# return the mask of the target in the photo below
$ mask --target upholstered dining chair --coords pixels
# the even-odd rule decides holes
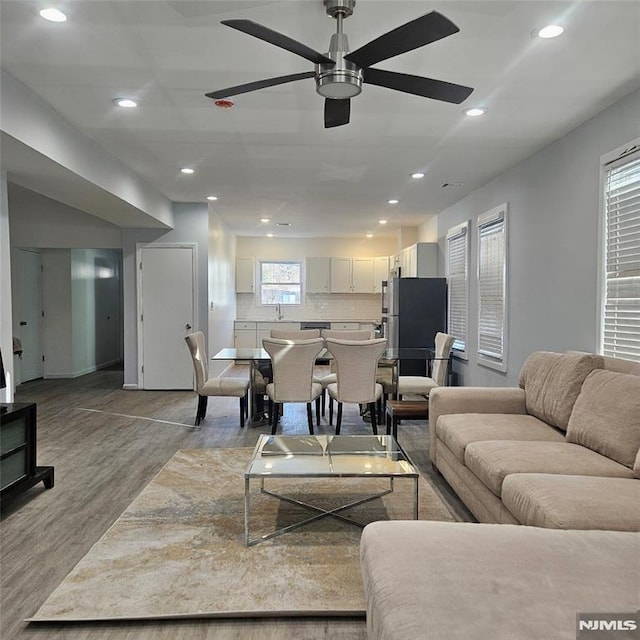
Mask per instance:
[[[435,338],[435,353],[431,368],[431,376],[398,376],[397,391],[399,400],[404,395],[408,394],[421,395],[428,398],[430,391],[435,387],[447,385],[447,376],[449,368],[449,360],[454,340],[454,336],[441,332],[437,332]]]
[[[263,347],[269,354],[271,358],[273,381],[266,386],[266,392],[273,404],[272,417],[272,434],[276,433],[278,421],[282,407],[286,403],[306,403],[309,433],[313,434],[313,421],[311,404],[314,400],[318,400],[322,391],[322,386],[318,383],[313,382],[313,371],[317,357],[324,347],[324,342],[322,338],[317,338],[306,340],[265,339],[263,341]],[[319,425],[319,406],[316,402],[316,418]]]
[[[275,329],[270,330],[270,337],[272,338],[290,340],[300,340],[311,339],[320,337],[320,329],[307,329],[297,330]]]
[[[354,330],[339,330],[323,329],[322,336],[326,341],[326,338],[333,338],[349,340],[368,340],[374,337],[372,329]],[[321,412],[323,417],[325,415],[326,399],[326,389],[329,384],[337,381],[335,366],[334,360],[330,360],[329,364],[330,368],[330,373],[323,375],[314,377],[314,381],[320,383],[323,388],[321,400]]]
[[[195,425],[199,425],[206,415],[208,396],[215,396],[238,397],[240,406],[240,426],[244,427],[245,417],[247,413],[247,400],[249,384],[249,379],[218,376],[213,378],[209,378],[208,371],[208,362],[204,332],[197,331],[184,336],[193,362],[195,378],[195,390],[198,394],[198,403],[195,421]]]
[[[327,389],[330,398],[338,402],[336,426],[336,435],[340,433],[342,417],[342,409],[343,403],[355,403],[368,405],[373,433],[377,435],[377,427],[376,404],[382,393],[382,386],[376,382],[378,360],[387,346],[387,342],[385,338],[367,340],[363,341],[342,340],[334,338],[326,338],[326,345],[336,363],[336,382],[328,384]],[[330,425],[332,422],[332,403],[329,407],[330,417]]]

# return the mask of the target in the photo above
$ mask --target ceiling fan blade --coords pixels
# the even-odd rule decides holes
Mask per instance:
[[[218,99],[241,94],[257,90],[268,87],[313,77],[315,76],[315,72],[312,71],[271,78],[245,84],[235,86],[220,90],[210,92],[205,94],[205,96],[214,99]]]
[[[243,19],[233,19],[231,20],[223,20],[221,23],[228,26],[267,42],[298,55],[316,64],[336,64],[333,60],[303,44],[271,29],[252,21]]]
[[[364,82],[371,84],[437,100],[458,104],[462,102],[473,92],[473,88],[434,79],[400,73],[368,68],[363,70]]]
[[[326,98],[325,103],[324,112],[325,128],[330,128],[348,124],[350,119],[350,99],[332,99]]]
[[[458,27],[446,17],[435,11],[433,11],[380,36],[362,47],[346,55],[346,59],[361,67],[366,68],[378,62],[388,59],[451,35],[459,31]]]

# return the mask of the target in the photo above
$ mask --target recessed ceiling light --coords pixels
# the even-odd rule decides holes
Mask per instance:
[[[388,199],[388,204],[394,205],[399,203],[399,200],[397,199],[390,199],[389,201]]]
[[[285,222],[279,222],[275,224],[280,227],[287,227],[291,226],[291,223]]]
[[[189,175],[194,173],[194,169],[188,167],[184,167],[179,170],[184,174],[189,174]]]
[[[424,177],[426,175],[422,172],[415,172],[411,174],[411,177],[414,179],[420,179]]]
[[[381,219],[380,221],[379,219],[379,224],[383,225],[387,224],[388,221],[385,219]]]
[[[272,233],[267,233],[266,236],[270,238],[274,237],[274,234]]]
[[[260,222],[265,223],[266,223],[270,222],[270,218],[262,218],[261,217]]]
[[[209,195],[208,197],[207,195],[207,200],[211,201],[215,201],[219,199],[218,198],[216,195]]]
[[[67,16],[63,12],[58,9],[54,8],[46,8],[39,11],[40,16],[45,19],[52,22],[64,22],[67,20]]]
[[[541,38],[545,39],[549,39],[554,38],[560,36],[564,32],[564,28],[559,25],[547,25],[537,31],[536,35]]]
[[[372,238],[374,234],[372,233],[367,233],[366,236],[368,238]]]
[[[487,110],[483,107],[473,107],[467,109],[463,111],[463,114],[470,117],[477,117],[485,114]]]
[[[137,102],[129,98],[117,98],[113,100],[119,107],[126,108],[134,108],[138,106]]]

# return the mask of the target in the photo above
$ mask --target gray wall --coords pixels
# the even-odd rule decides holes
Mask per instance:
[[[195,243],[197,247],[198,308],[197,313],[197,329],[207,332],[208,320],[207,310],[208,298],[208,205],[204,203],[173,203],[173,213],[174,229],[168,232],[145,229],[123,229],[123,278],[124,300],[124,385],[128,388],[136,388],[138,376],[137,317],[137,297],[136,247],[137,243]]]
[[[453,366],[460,376],[460,384],[501,386],[517,384],[519,370],[527,356],[535,350],[563,351],[569,349],[595,351],[598,347],[598,243],[600,219],[600,157],[640,136],[640,90],[618,102],[443,212],[438,217],[438,240],[444,256],[446,230],[466,220],[471,220],[469,362],[457,361]],[[506,375],[478,365],[475,356],[477,345],[477,289],[475,285],[477,250],[476,216],[504,202],[509,203],[508,232],[509,270],[508,287],[508,325],[509,341]]]

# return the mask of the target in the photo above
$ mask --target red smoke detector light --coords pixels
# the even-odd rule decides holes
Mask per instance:
[[[228,99],[219,99],[214,102],[214,103],[217,107],[225,109],[229,109],[233,107],[234,106],[234,102],[232,100]]]

